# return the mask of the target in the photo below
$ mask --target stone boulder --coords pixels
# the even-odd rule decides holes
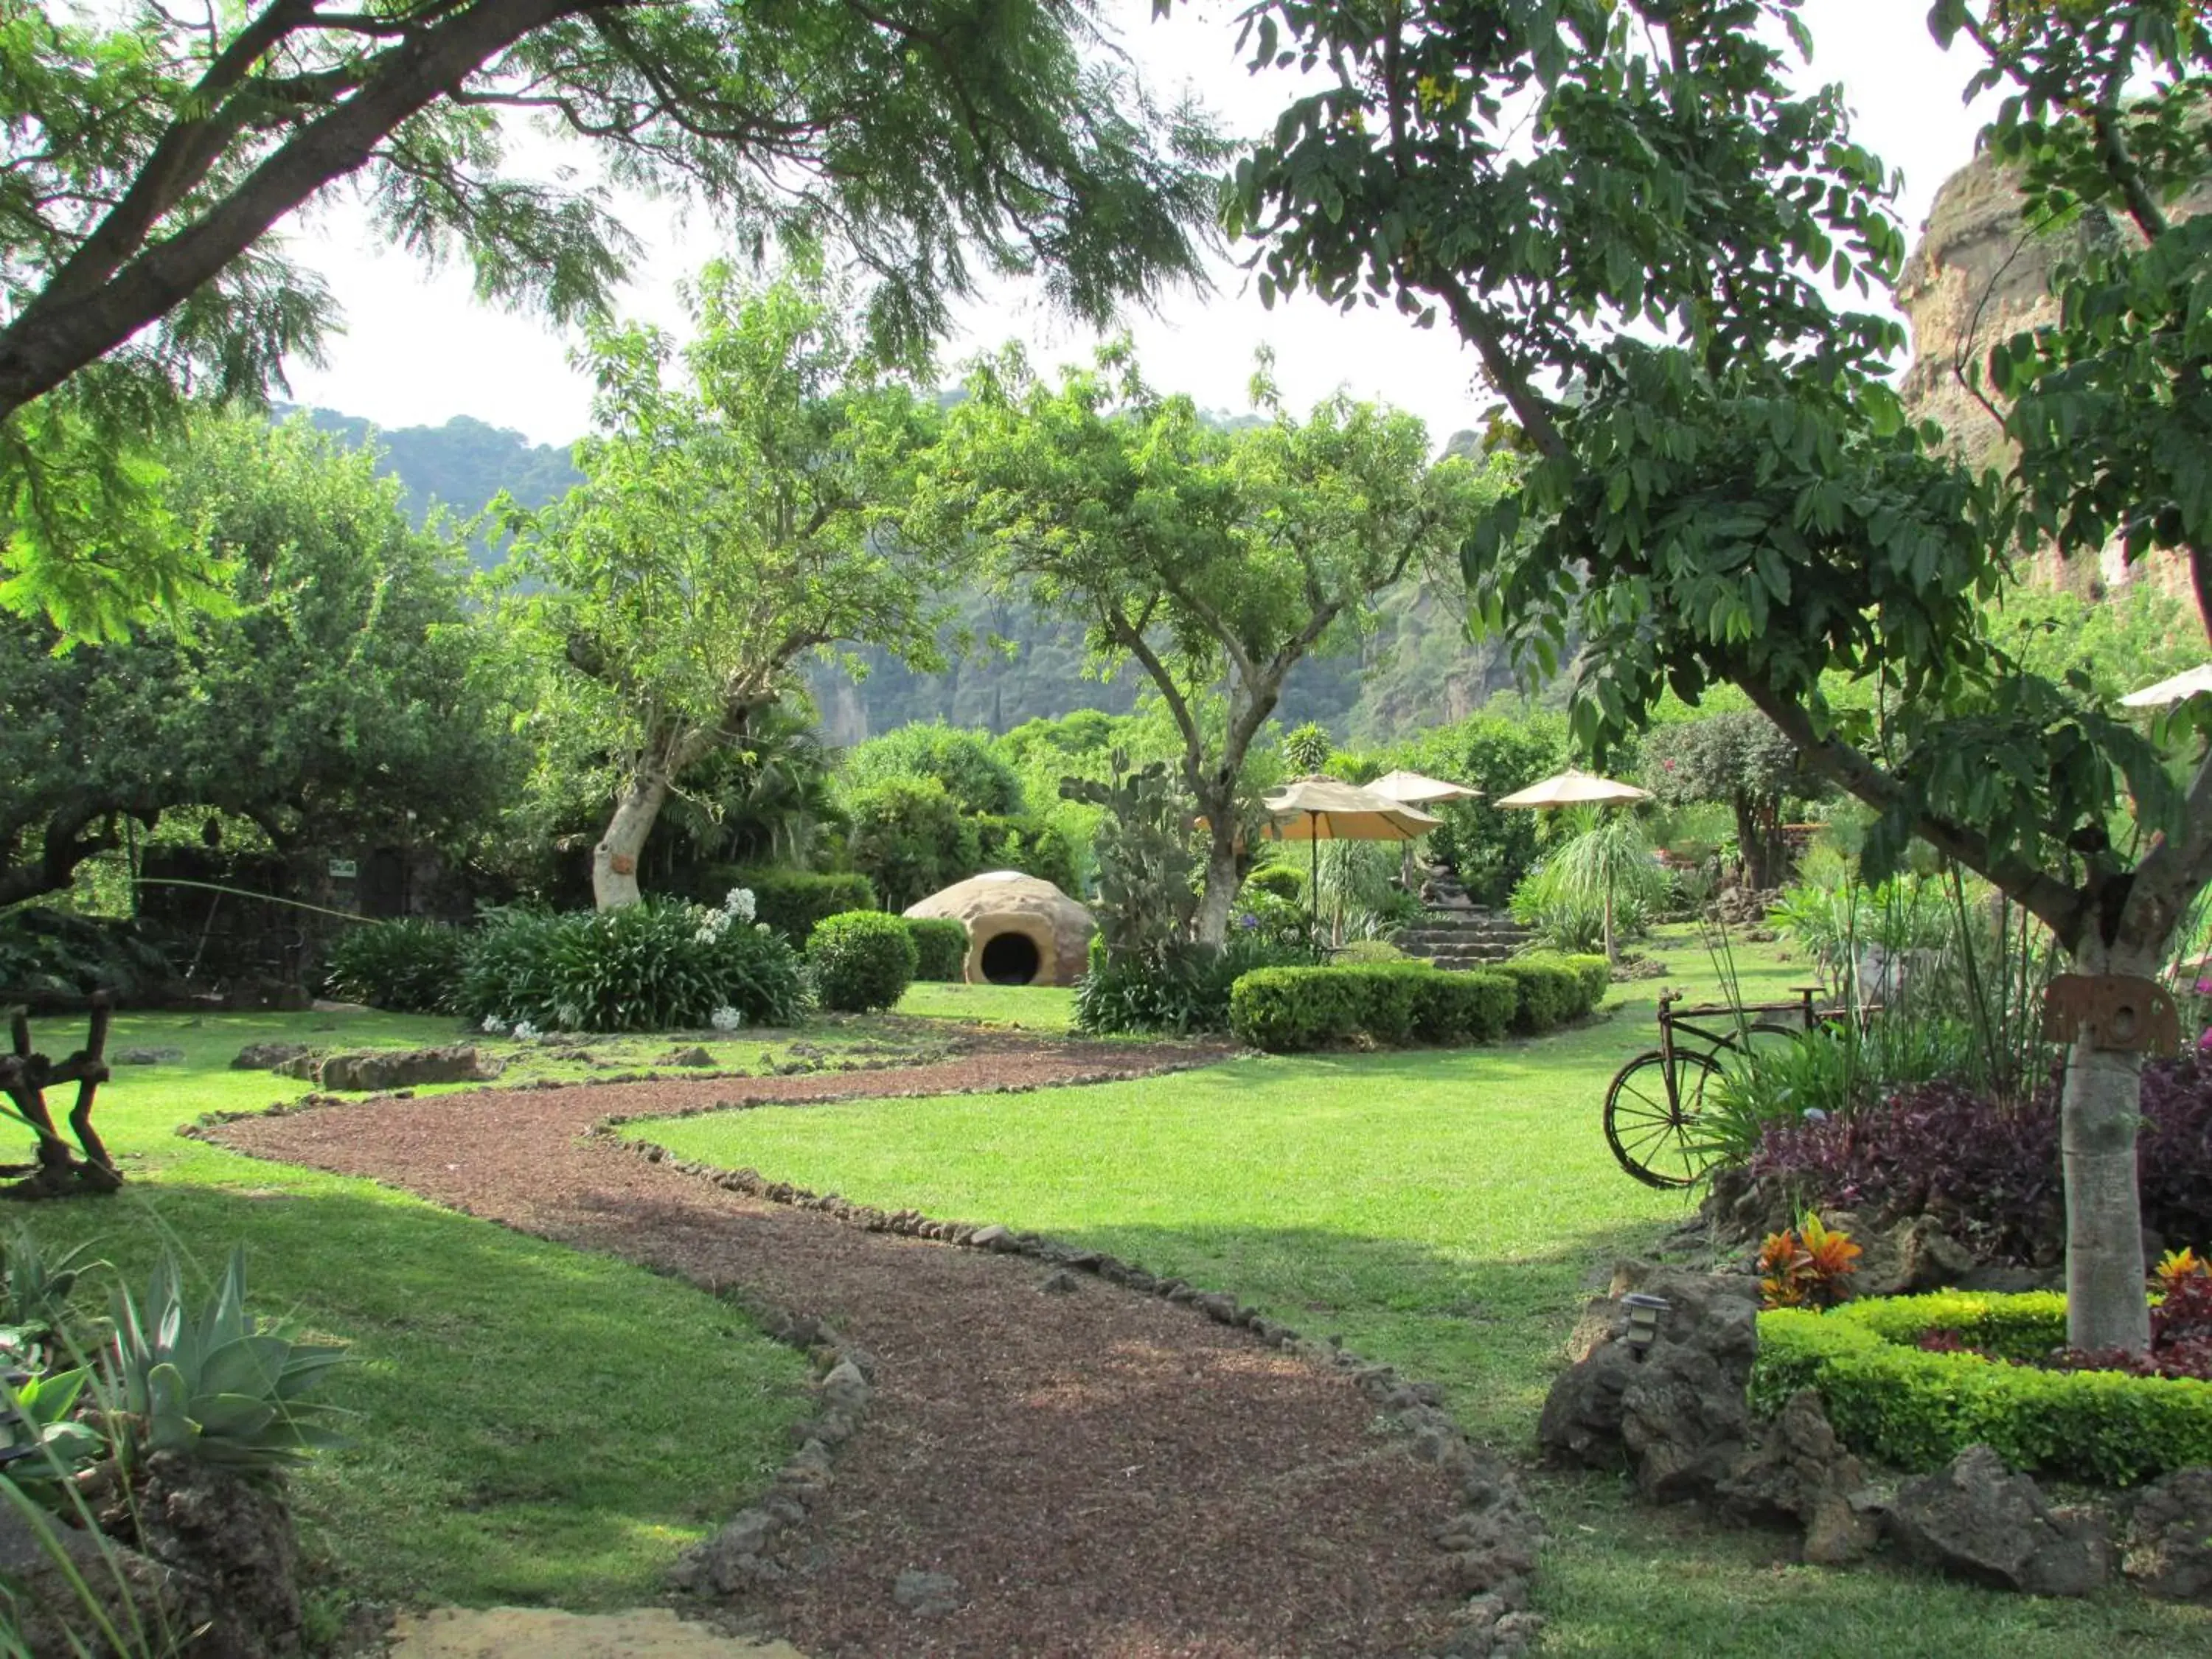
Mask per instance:
[[[1757,1344],[1755,1281],[1740,1275],[1693,1273],[1629,1261],[1618,1266],[1608,1295],[1590,1304],[1570,1342],[1574,1364],[1554,1382],[1539,1423],[1539,1441],[1550,1461],[1570,1465],[1631,1469],[1645,1497],[1662,1502],[1703,1495],[1713,1491],[1744,1452],[1751,1431],[1745,1395]],[[1632,1291],[1664,1297],[1671,1306],[1646,1357],[1639,1362],[1625,1340],[1627,1311],[1620,1298]]]
[[[232,1069],[250,1070],[273,1070],[306,1057],[315,1052],[309,1045],[295,1042],[274,1042],[249,1044],[244,1047],[230,1063]]]
[[[1816,1391],[1803,1389],[1793,1395],[1773,1422],[1757,1426],[1751,1443],[1717,1484],[1717,1497],[1731,1513],[1755,1523],[1801,1525],[1805,1532],[1804,1559],[1815,1565],[1840,1565],[1865,1556],[1880,1538],[1862,1464],[1836,1437]]]
[[[969,983],[1073,985],[1087,969],[1090,939],[1097,929],[1089,910],[1050,883],[1013,871],[995,871],[975,876],[921,900],[904,911],[906,917],[956,919],[968,928],[969,945],[963,976]]]
[[[1909,1558],[1963,1578],[2034,1595],[2074,1596],[2091,1595],[2110,1583],[2115,1563],[2108,1522],[2101,1513],[2085,1508],[2052,1508],[2031,1478],[2012,1473],[1992,1449],[1977,1444],[1962,1452],[1943,1471],[1903,1483],[1885,1514],[1888,1530]]]
[[[304,1053],[272,1067],[278,1074],[303,1079],[325,1090],[347,1091],[382,1091],[439,1083],[492,1080],[503,1072],[506,1062],[481,1052],[474,1044],[460,1044],[412,1050],[374,1050],[325,1054]]]
[[[2179,1469],[2145,1487],[2135,1504],[2126,1528],[2124,1571],[2145,1593],[2161,1599],[2212,1605],[2212,1466]]]

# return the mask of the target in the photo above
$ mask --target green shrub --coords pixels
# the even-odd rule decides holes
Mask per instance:
[[[1562,958],[1565,964],[1575,970],[1582,979],[1584,994],[1581,1013],[1587,1013],[1596,1008],[1607,994],[1611,985],[1611,965],[1601,954],[1569,954]]]
[[[1332,951],[1331,962],[1340,965],[1371,965],[1406,962],[1411,960],[1404,951],[1386,939],[1352,939]]]
[[[918,721],[894,728],[854,746],[845,754],[840,769],[844,787],[852,793],[886,783],[924,778],[942,786],[963,815],[1018,815],[1023,809],[1020,781],[1012,768],[999,755],[989,733],[934,721]]]
[[[1305,872],[1289,864],[1273,864],[1255,869],[1245,878],[1242,890],[1248,894],[1256,890],[1291,902],[1303,903],[1305,900],[1307,879]]]
[[[557,915],[513,909],[494,912],[474,937],[455,999],[463,1015],[491,1026],[526,1024],[538,1030],[611,1031],[702,1028],[728,1010],[751,1024],[790,1025],[803,1018],[808,1004],[798,954],[782,937],[747,916],[743,902],[714,909],[655,896],[615,910]]]
[[[1112,960],[1101,934],[1092,939],[1088,971],[1076,987],[1074,1024],[1085,1032],[1105,1034],[1132,1031],[1213,1032],[1231,1029],[1232,988],[1244,975],[1259,969],[1312,963],[1313,953],[1301,945],[1279,944],[1254,933],[1238,932],[1220,948],[1195,945],[1172,945]]]
[[[902,918],[916,949],[916,966],[914,977],[920,981],[958,981],[963,979],[970,941],[966,924],[951,918]]]
[[[1421,979],[1413,1019],[1413,1035],[1422,1042],[1443,1045],[1456,1045],[1498,1041],[1510,1030],[1519,1000],[1518,984],[1509,976],[1486,969],[1434,973]]]
[[[334,939],[329,954],[327,984],[333,995],[389,1012],[452,1012],[471,941],[463,930],[444,924],[411,918],[369,922],[348,928]]]
[[[1593,1003],[1586,980],[1579,969],[1569,964],[1576,959],[1543,954],[1533,954],[1515,957],[1496,965],[1497,970],[1513,979],[1520,991],[1512,1030],[1522,1036],[1546,1032],[1588,1012]]]
[[[1364,1010],[1364,988],[1354,981],[1350,970],[1316,967],[1282,967],[1249,971],[1235,981],[1230,1000],[1230,1027],[1239,1041],[1270,1052],[1296,1052],[1345,1042],[1358,1033]]]
[[[147,923],[113,918],[88,917],[39,906],[27,906],[0,916],[0,985],[9,995],[79,994],[106,989],[125,1005],[158,996],[176,972],[156,939],[156,930]]]
[[[1924,1330],[1948,1330],[2002,1355],[2024,1358],[2063,1343],[2063,1297],[2052,1293],[2007,1296],[1947,1292],[1934,1296],[1852,1301],[1825,1314],[1782,1309],[1759,1316],[1759,1351],[1750,1384],[1753,1409],[1771,1413],[1801,1387],[1815,1389],[1838,1436],[1856,1451],[1911,1470],[1939,1468],[1972,1443],[1987,1443],[2014,1469],[2124,1486],[2183,1467],[2212,1462],[2212,1383],[2107,1372],[2044,1370],[1965,1352],[1928,1352],[1912,1345]]]
[[[755,895],[756,919],[803,949],[815,926],[827,916],[848,911],[878,908],[878,894],[866,876],[856,872],[816,873],[783,869],[708,866],[696,896],[705,903],[720,905],[730,890],[744,888]]]
[[[1359,1005],[1358,1030],[1377,1044],[1388,1047],[1403,1046],[1412,1036],[1424,981],[1439,976],[1437,970],[1425,963],[1352,964],[1324,970],[1347,975],[1358,989]]]
[[[977,845],[978,868],[1016,870],[1052,884],[1064,892],[1073,894],[1078,887],[1074,852],[1067,838],[1059,828],[1042,820],[1030,817],[982,815],[972,818]]]
[[[918,968],[918,948],[905,919],[874,910],[855,910],[826,918],[817,926],[806,951],[817,995],[824,1007],[845,1012],[863,1012],[895,1006],[912,981]]]
[[[851,823],[847,851],[852,865],[870,878],[886,908],[898,910],[976,872],[981,866],[975,820],[962,815],[958,801],[933,777],[895,777],[854,792],[848,803]]]

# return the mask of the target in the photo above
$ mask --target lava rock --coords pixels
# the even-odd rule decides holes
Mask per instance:
[[[2101,1514],[2087,1509],[2053,1509],[2031,1478],[2011,1473],[1993,1449],[1977,1444],[1966,1449],[1943,1471],[1904,1483],[1886,1512],[1888,1528],[1908,1557],[1957,1576],[2030,1594],[2074,1596],[2092,1594],[2111,1581],[2114,1563],[2108,1524]]]
[[[112,1056],[113,1064],[125,1066],[146,1066],[181,1063],[185,1058],[185,1050],[180,1048],[168,1047],[122,1048]]]
[[[1755,1428],[1751,1445],[1717,1484],[1717,1496],[1737,1516],[1759,1523],[1798,1523],[1806,1528],[1805,1558],[1816,1565],[1838,1565],[1864,1557],[1879,1540],[1879,1526],[1851,1501],[1866,1486],[1864,1468],[1837,1439],[1815,1390],[1802,1389],[1793,1395],[1773,1422]]]
[[[249,1070],[272,1070],[315,1053],[308,1045],[285,1041],[250,1044],[244,1047],[231,1062],[231,1069]]]
[[[480,1051],[472,1043],[410,1050],[374,1050],[318,1055],[307,1051],[271,1067],[280,1074],[307,1079],[323,1090],[347,1091],[385,1091],[440,1083],[493,1080],[503,1073],[506,1062]]]
[[[711,1067],[716,1063],[712,1053],[703,1046],[693,1046],[672,1048],[662,1054],[655,1061],[655,1065],[702,1068]]]
[[[2126,1529],[2124,1571],[2145,1593],[2161,1599],[2212,1605],[2212,1467],[2197,1467],[2176,1471],[2146,1486],[2135,1505]]]

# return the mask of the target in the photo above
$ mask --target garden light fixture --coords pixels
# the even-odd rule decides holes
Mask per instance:
[[[1661,1324],[1672,1306],[1664,1297],[1644,1293],[1629,1293],[1620,1298],[1628,1313],[1626,1340],[1634,1362],[1643,1364],[1656,1340]]]

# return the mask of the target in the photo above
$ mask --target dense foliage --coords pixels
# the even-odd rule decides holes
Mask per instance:
[[[817,925],[827,916],[848,911],[878,908],[878,895],[866,876],[857,872],[818,873],[789,870],[714,866],[702,872],[694,894],[702,901],[719,903],[725,894],[736,888],[750,890],[755,897],[755,919],[802,949]]]
[[[1360,1038],[1383,1048],[1413,1041],[1453,1046],[1495,1041],[1507,1033],[1519,1003],[1520,989],[1510,977],[1486,970],[1444,972],[1420,963],[1407,962],[1264,969],[1246,974],[1237,981],[1231,999],[1231,1028],[1240,1041],[1273,1053],[1334,1047]]]
[[[722,1011],[732,1011],[748,1024],[785,1027],[799,1023],[809,1006],[799,954],[782,937],[750,919],[743,903],[718,909],[654,898],[608,911],[560,914],[507,909],[489,915],[471,946],[456,999],[459,1012],[489,1029],[605,1031],[706,1029]]]
[[[1644,741],[1643,771],[1647,786],[1662,804],[1677,805],[1702,801],[1723,802],[1733,812],[1746,881],[1755,891],[1777,888],[1785,874],[1787,848],[1781,832],[1785,805],[1794,797],[1809,796],[1826,787],[1805,773],[1797,750],[1765,715],[1749,710],[1715,714],[1693,720],[1671,722],[1655,727]]]
[[[817,996],[822,1006],[839,1012],[866,1012],[894,1006],[918,974],[920,951],[904,919],[874,910],[858,910],[827,917],[816,927],[806,946],[806,962]]]
[[[1003,817],[1018,815],[1024,806],[1020,780],[985,732],[935,723],[921,723],[898,727],[848,750],[841,763],[841,779],[846,789],[859,792],[878,784],[911,778],[932,778],[941,784],[963,816],[990,815]]]
[[[434,921],[408,918],[368,922],[343,930],[331,942],[326,962],[328,988],[332,995],[381,1010],[406,1012],[453,1012],[471,937],[459,927]]]
[[[1899,1089],[1886,1098],[1818,1121],[1800,1120],[1769,1127],[1750,1165],[1754,1175],[1786,1181],[1809,1203],[1854,1210],[1875,1218],[1936,1214],[1987,1255],[2016,1261],[2051,1260],[2063,1235],[2062,1176],[2056,1091],[2049,1085],[2027,1103],[2008,1107],[1955,1083],[1932,1082]],[[2145,1065],[2138,1155],[2144,1224],[2172,1243],[2212,1246],[2212,1066],[2197,1056]]]
[[[1104,1034],[1151,1030],[1184,1034],[1228,1030],[1233,988],[1242,977],[1257,969],[1314,963],[1318,954],[1306,945],[1281,943],[1249,933],[1236,933],[1220,947],[1194,942],[1176,943],[1152,952],[1115,957],[1105,945],[1103,933],[1092,940],[1088,971],[1076,986],[1074,1024],[1085,1032]]]

